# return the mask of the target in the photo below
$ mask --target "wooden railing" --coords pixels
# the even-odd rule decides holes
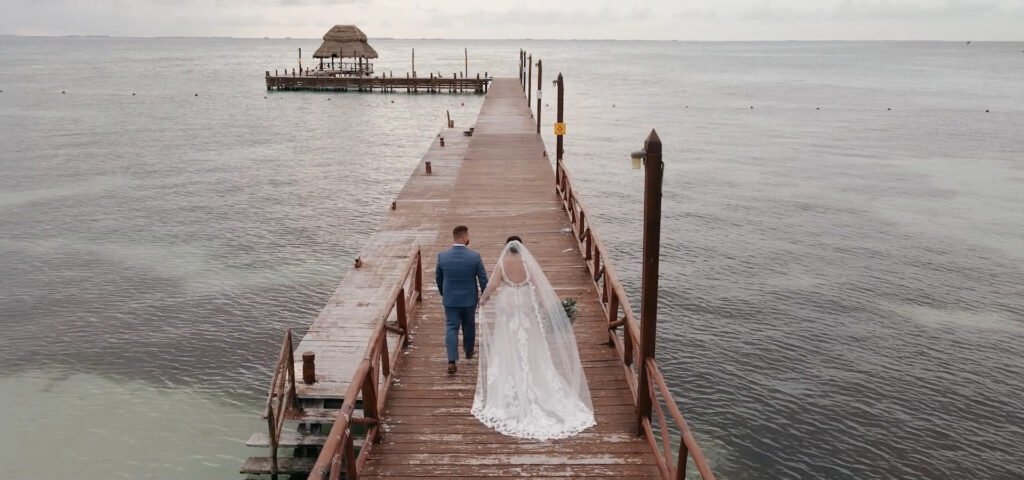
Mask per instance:
[[[289,328],[285,334],[278,359],[275,365],[274,372],[267,399],[264,415],[267,421],[270,448],[271,472],[276,474],[278,470],[277,452],[279,441],[287,411],[296,401],[296,386],[292,340],[292,332]]]
[[[396,367],[402,357],[401,352],[409,338],[409,317],[415,304],[422,299],[422,257],[420,248],[416,245],[410,253],[409,259],[402,270],[401,280],[393,287],[381,312],[362,359],[345,394],[342,406],[319,456],[308,478],[319,480],[327,479],[338,480],[343,473],[348,480],[356,480],[380,434],[381,416]],[[354,444],[352,425],[365,425],[365,440],[357,455]],[[388,333],[398,334],[398,340],[393,350],[388,349]],[[357,404],[361,405],[363,416],[353,417]]]
[[[662,477],[668,479],[683,479],[686,475],[688,459],[692,459],[695,468],[703,480],[714,480],[715,476],[673,398],[654,358],[640,358],[640,324],[635,316],[625,291],[608,260],[607,251],[594,232],[587,212],[577,194],[570,177],[561,161],[556,161],[556,189],[570,218],[574,233],[600,295],[599,299],[607,319],[610,345],[617,349],[636,405],[637,404],[639,369],[646,368],[652,407],[656,423],[652,423],[651,415],[641,416],[639,432],[645,435],[649,444],[656,455]],[[677,452],[673,451],[669,420],[673,422],[681,437]],[[617,333],[622,326],[622,334]],[[665,409],[669,412],[666,418]]]

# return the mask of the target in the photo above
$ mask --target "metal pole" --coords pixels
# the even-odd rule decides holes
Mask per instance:
[[[527,88],[527,104],[529,108],[532,98],[532,78],[533,72],[532,53],[528,57],[528,66],[529,70]]]
[[[564,82],[562,74],[560,72],[557,79],[557,100],[556,123],[564,123],[564,116],[563,118],[564,111]],[[563,147],[563,139],[564,135],[557,135],[556,140],[556,184],[561,186],[560,179],[562,171]]]
[[[540,134],[541,124],[542,100],[542,89],[543,85],[542,74],[542,60],[539,59],[537,63],[537,83],[538,87],[537,96],[537,133]]]
[[[640,328],[640,359],[637,398],[637,428],[642,433],[642,420],[651,417],[652,401],[647,368],[647,359],[653,359],[655,353],[658,297],[658,288],[662,191],[664,164],[662,160],[662,142],[653,128],[645,142],[646,160],[644,196],[642,290]]]

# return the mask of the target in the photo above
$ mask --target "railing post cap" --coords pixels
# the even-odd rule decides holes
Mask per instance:
[[[648,154],[661,152],[662,143],[655,129],[652,129],[650,133],[645,141],[645,149]]]

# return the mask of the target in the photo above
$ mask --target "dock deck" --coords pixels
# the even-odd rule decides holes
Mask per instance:
[[[509,235],[520,235],[562,298],[577,297],[581,311],[574,328],[594,402],[598,424],[582,435],[558,442],[517,441],[483,426],[470,414],[476,379],[477,360],[461,361],[458,373],[449,376],[445,371],[444,317],[439,295],[432,284],[424,288],[423,301],[412,331],[412,343],[400,366],[384,413],[385,433],[380,445],[375,447],[361,477],[375,478],[414,477],[574,476],[657,477],[659,473],[649,446],[636,432],[633,402],[625,375],[608,343],[607,325],[594,284],[569,225],[569,219],[555,190],[554,171],[517,80],[496,81],[481,110],[464,159],[455,178],[453,195],[443,210],[435,210],[436,238],[424,248],[424,272],[433,272],[437,251],[451,246],[451,228],[461,223],[470,227],[471,247],[480,252],[490,270]],[[407,202],[400,196],[399,209]]]
[[[265,77],[267,90],[292,91],[306,90],[311,91],[403,92],[410,93],[487,93],[491,80],[486,73],[482,76],[478,73],[475,78],[454,74],[450,78],[435,73],[425,77],[414,77],[407,74],[404,78],[384,75],[374,76],[332,76],[301,72],[281,75],[267,71]]]
[[[310,474],[310,478],[416,478],[549,477],[681,478],[689,456],[701,456],[670,396],[669,412],[683,440],[670,443],[664,414],[658,404],[668,392],[659,373],[649,381],[658,418],[638,422],[636,370],[645,366],[657,374],[655,363],[642,361],[637,353],[638,329],[629,304],[609,265],[565,173],[558,181],[520,83],[515,79],[495,79],[491,85],[471,136],[464,136],[461,129],[443,128],[398,196],[387,216],[360,255],[360,267],[351,269],[294,352],[315,352],[316,384],[302,383],[303,361],[291,358],[289,335],[282,350],[279,377],[293,379],[292,391],[275,376],[268,402],[269,443],[265,434],[253,435],[250,446],[273,444],[272,457],[276,459],[277,448],[295,448],[293,456],[275,460],[278,473]],[[504,436],[482,425],[470,414],[476,379],[477,360],[460,360],[458,373],[447,375],[444,342],[444,313],[432,276],[437,252],[450,247],[452,227],[462,224],[470,228],[471,247],[480,252],[490,270],[509,235],[521,235],[561,298],[576,298],[579,310],[574,328],[596,412],[597,425],[574,437],[556,441],[533,441]],[[254,456],[243,468],[242,473],[271,473],[271,458]],[[298,421],[299,434],[282,432],[284,421]],[[358,429],[368,437],[360,443]]]

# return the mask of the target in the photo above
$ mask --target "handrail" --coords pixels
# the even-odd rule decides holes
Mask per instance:
[[[287,328],[282,344],[277,363],[275,364],[274,373],[268,394],[264,415],[267,421],[270,448],[271,474],[277,474],[278,470],[277,452],[279,441],[287,411],[296,401],[296,392],[294,368],[294,355],[292,345],[292,330]]]
[[[660,432],[660,440],[656,438],[651,417],[644,417],[639,427],[655,454],[662,477],[668,479],[685,479],[687,460],[691,458],[702,480],[714,480],[715,476],[696,440],[693,436],[660,371],[654,358],[640,359],[640,337],[639,324],[623,288],[608,259],[607,251],[594,232],[584,205],[577,195],[569,174],[562,161],[558,160],[556,164],[556,191],[561,198],[563,207],[569,216],[572,229],[600,295],[599,302],[604,310],[608,326],[609,344],[615,348],[621,361],[635,402],[637,401],[639,376],[637,368],[646,369],[652,406]],[[669,420],[673,421],[680,433],[681,441],[677,452],[673,453],[669,436]],[[667,417],[657,398],[659,394],[668,411]],[[617,328],[623,326],[623,338],[618,337]]]
[[[344,396],[343,404],[308,478],[319,480],[339,480],[343,472],[347,480],[355,480],[368,459],[374,443],[379,440],[381,416],[397,365],[401,359],[401,352],[407,343],[409,335],[409,320],[414,304],[422,300],[422,251],[417,244],[411,251],[402,271],[401,279],[390,291],[385,305],[380,312],[372,335],[367,344],[364,356],[359,365]],[[356,456],[352,428],[353,424],[368,425],[363,445]],[[399,339],[393,351],[388,349],[388,332],[398,333]],[[357,402],[361,396],[363,416],[353,418]],[[395,313],[397,325],[388,325],[388,319]]]

